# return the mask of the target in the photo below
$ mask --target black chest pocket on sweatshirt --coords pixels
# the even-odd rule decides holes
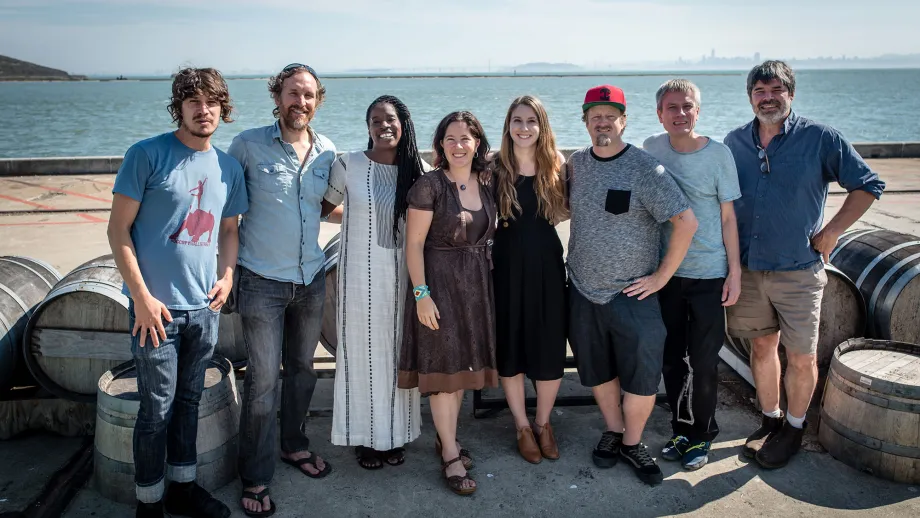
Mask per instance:
[[[608,189],[605,204],[605,210],[611,214],[618,215],[628,212],[631,198],[631,191],[627,190],[622,190]]]

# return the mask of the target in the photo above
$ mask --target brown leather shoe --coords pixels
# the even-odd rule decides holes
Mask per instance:
[[[780,431],[785,421],[785,416],[783,413],[780,417],[774,418],[766,415],[762,415],[762,425],[752,435],[748,437],[742,451],[744,456],[748,458],[755,458],[758,451],[762,448],[764,444]]]
[[[531,427],[527,427],[517,431],[517,439],[518,449],[522,457],[530,463],[537,464],[541,462],[543,457],[539,446],[535,438]]]
[[[542,426],[542,430],[537,437],[542,456],[550,460],[555,460],[559,459],[560,455],[551,424],[548,422]]]
[[[784,467],[795,453],[800,449],[804,433],[807,427],[807,422],[803,422],[803,427],[800,429],[794,428],[788,421],[783,423],[781,430],[765,443],[761,449],[756,453],[756,460],[761,467],[768,469],[774,469]]]

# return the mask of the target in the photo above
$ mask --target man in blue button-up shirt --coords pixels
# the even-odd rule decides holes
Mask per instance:
[[[335,147],[328,139],[312,130],[310,123],[326,92],[312,68],[294,63],[269,80],[269,89],[276,105],[273,113],[279,120],[273,125],[244,131],[233,140],[228,152],[243,165],[249,194],[250,211],[243,217],[240,226],[240,273],[237,309],[241,317],[244,338],[249,354],[240,419],[239,472],[244,489],[241,504],[247,511],[258,512],[274,508],[267,490],[274,473],[276,449],[276,388],[279,364],[284,367],[281,401],[281,459],[314,479],[330,473],[331,465],[308,451],[309,440],[301,430],[317,380],[313,366],[313,357],[320,335],[325,292],[324,254],[317,241],[323,209],[322,198],[328,186],[329,172],[336,155]]]
[[[743,452],[767,469],[784,466],[800,446],[806,424],[804,418],[817,382],[816,354],[821,301],[827,280],[824,266],[840,235],[863,215],[884,190],[884,184],[837,130],[796,115],[790,110],[795,91],[794,72],[782,61],[767,61],[751,70],[747,80],[748,96],[756,117],[749,123],[729,133],[724,140],[735,157],[742,197],[734,202],[737,216],[742,268],[742,291],[738,302],[727,310],[730,335],[752,339],[750,363],[764,415],[762,426],[748,438]],[[821,229],[829,182],[837,182],[849,192],[844,204],[834,218]],[[788,362],[785,381],[788,403],[785,420],[779,406],[780,365],[778,353],[781,332]]]

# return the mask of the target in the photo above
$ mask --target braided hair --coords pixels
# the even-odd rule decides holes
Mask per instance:
[[[397,174],[396,194],[394,206],[393,229],[394,243],[398,238],[400,220],[405,219],[408,207],[407,197],[410,189],[417,179],[421,176],[423,169],[422,162],[418,150],[414,125],[409,111],[405,104],[396,97],[389,95],[382,95],[376,99],[368,106],[365,119],[369,129],[371,111],[377,104],[390,104],[396,111],[402,130],[402,134],[397,146],[396,158]],[[373,140],[369,135],[368,150],[373,149]]]

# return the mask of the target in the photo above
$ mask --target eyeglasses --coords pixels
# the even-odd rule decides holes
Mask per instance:
[[[298,63],[291,63],[282,69],[282,72],[285,72],[301,68],[306,69],[309,73],[315,77],[317,77],[317,75],[313,68],[307,65],[302,64]]]
[[[761,161],[760,168],[761,172],[769,174],[770,172],[770,168],[769,159],[766,150],[763,148],[758,146],[758,157]]]

